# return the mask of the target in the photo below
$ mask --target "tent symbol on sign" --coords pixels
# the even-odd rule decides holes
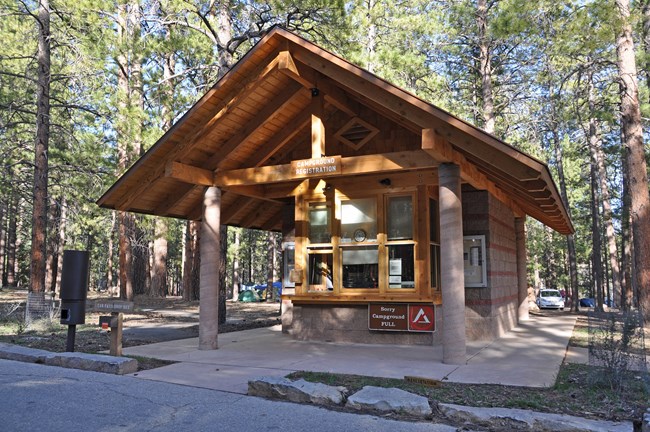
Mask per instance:
[[[424,310],[425,309],[420,308],[420,310],[416,316],[413,321],[415,323],[428,324],[431,322],[427,316]]]
[[[424,332],[431,332],[435,331],[435,311],[433,305],[409,305],[409,331]]]

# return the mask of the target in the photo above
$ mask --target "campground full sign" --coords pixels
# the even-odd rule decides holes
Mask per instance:
[[[435,332],[435,312],[434,305],[428,304],[370,304],[368,308],[368,325],[370,330],[397,331],[422,332]]]

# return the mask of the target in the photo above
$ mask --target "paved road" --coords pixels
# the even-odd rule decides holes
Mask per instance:
[[[336,412],[311,406],[272,401],[232,393],[85,371],[0,360],[0,430],[10,432],[43,430],[48,432],[93,431],[162,431],[178,432],[183,431],[307,431],[311,432],[330,431],[455,431],[452,427],[422,423],[399,422],[371,416]]]

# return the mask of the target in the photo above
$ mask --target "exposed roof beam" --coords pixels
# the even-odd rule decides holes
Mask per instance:
[[[426,152],[433,158],[441,161],[454,163],[460,167],[461,174],[461,178],[477,189],[489,191],[493,196],[506,205],[514,212],[517,217],[523,216],[524,213],[517,203],[510,198],[501,188],[482,173],[472,164],[466,159],[464,155],[455,150],[449,142],[434,129],[427,128],[422,130],[422,149]]]
[[[214,175],[212,171],[174,161],[170,161],[166,164],[165,171],[165,176],[185,183],[206,186],[212,186],[214,183]]]
[[[341,159],[341,172],[332,174],[320,174],[321,177],[327,177],[347,175],[356,175],[398,171],[410,169],[433,167],[437,166],[437,162],[422,151],[407,151],[373,155],[347,157]],[[215,185],[226,187],[230,186],[251,185],[262,183],[277,183],[310,178],[314,176],[294,173],[290,164],[267,166],[226,171],[218,171],[215,175]]]
[[[193,132],[189,133],[189,137],[176,145],[167,153],[166,160],[181,160],[203,136],[209,133],[215,123],[222,118],[245,100],[263,83],[267,76],[275,71],[277,73],[277,67],[279,60],[277,56],[268,63],[264,63],[253,73],[246,80],[243,88],[239,87],[227,97],[225,97],[215,110],[215,114],[205,123],[201,123]],[[131,190],[116,202],[115,208],[121,210],[126,209],[144,192],[150,187],[152,183],[163,175],[166,166],[162,165],[151,171],[140,181],[139,185],[135,190]],[[128,171],[130,171],[147,159],[146,154]],[[127,172],[113,187],[119,184],[129,174]],[[98,202],[101,206],[103,196]],[[161,145],[164,138],[156,145]],[[168,132],[172,132],[173,128]]]

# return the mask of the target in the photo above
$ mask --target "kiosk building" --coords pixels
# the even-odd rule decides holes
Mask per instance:
[[[98,200],[100,206],[117,210],[202,221],[201,249],[200,348],[217,348],[217,296],[220,224],[282,232],[284,256],[282,307],[282,330],[298,339],[397,344],[442,344],[445,363],[464,363],[466,340],[497,338],[528,316],[524,221],[529,215],[564,235],[574,231],[547,165],[477,128],[288,31],[275,27],[264,37]]]

